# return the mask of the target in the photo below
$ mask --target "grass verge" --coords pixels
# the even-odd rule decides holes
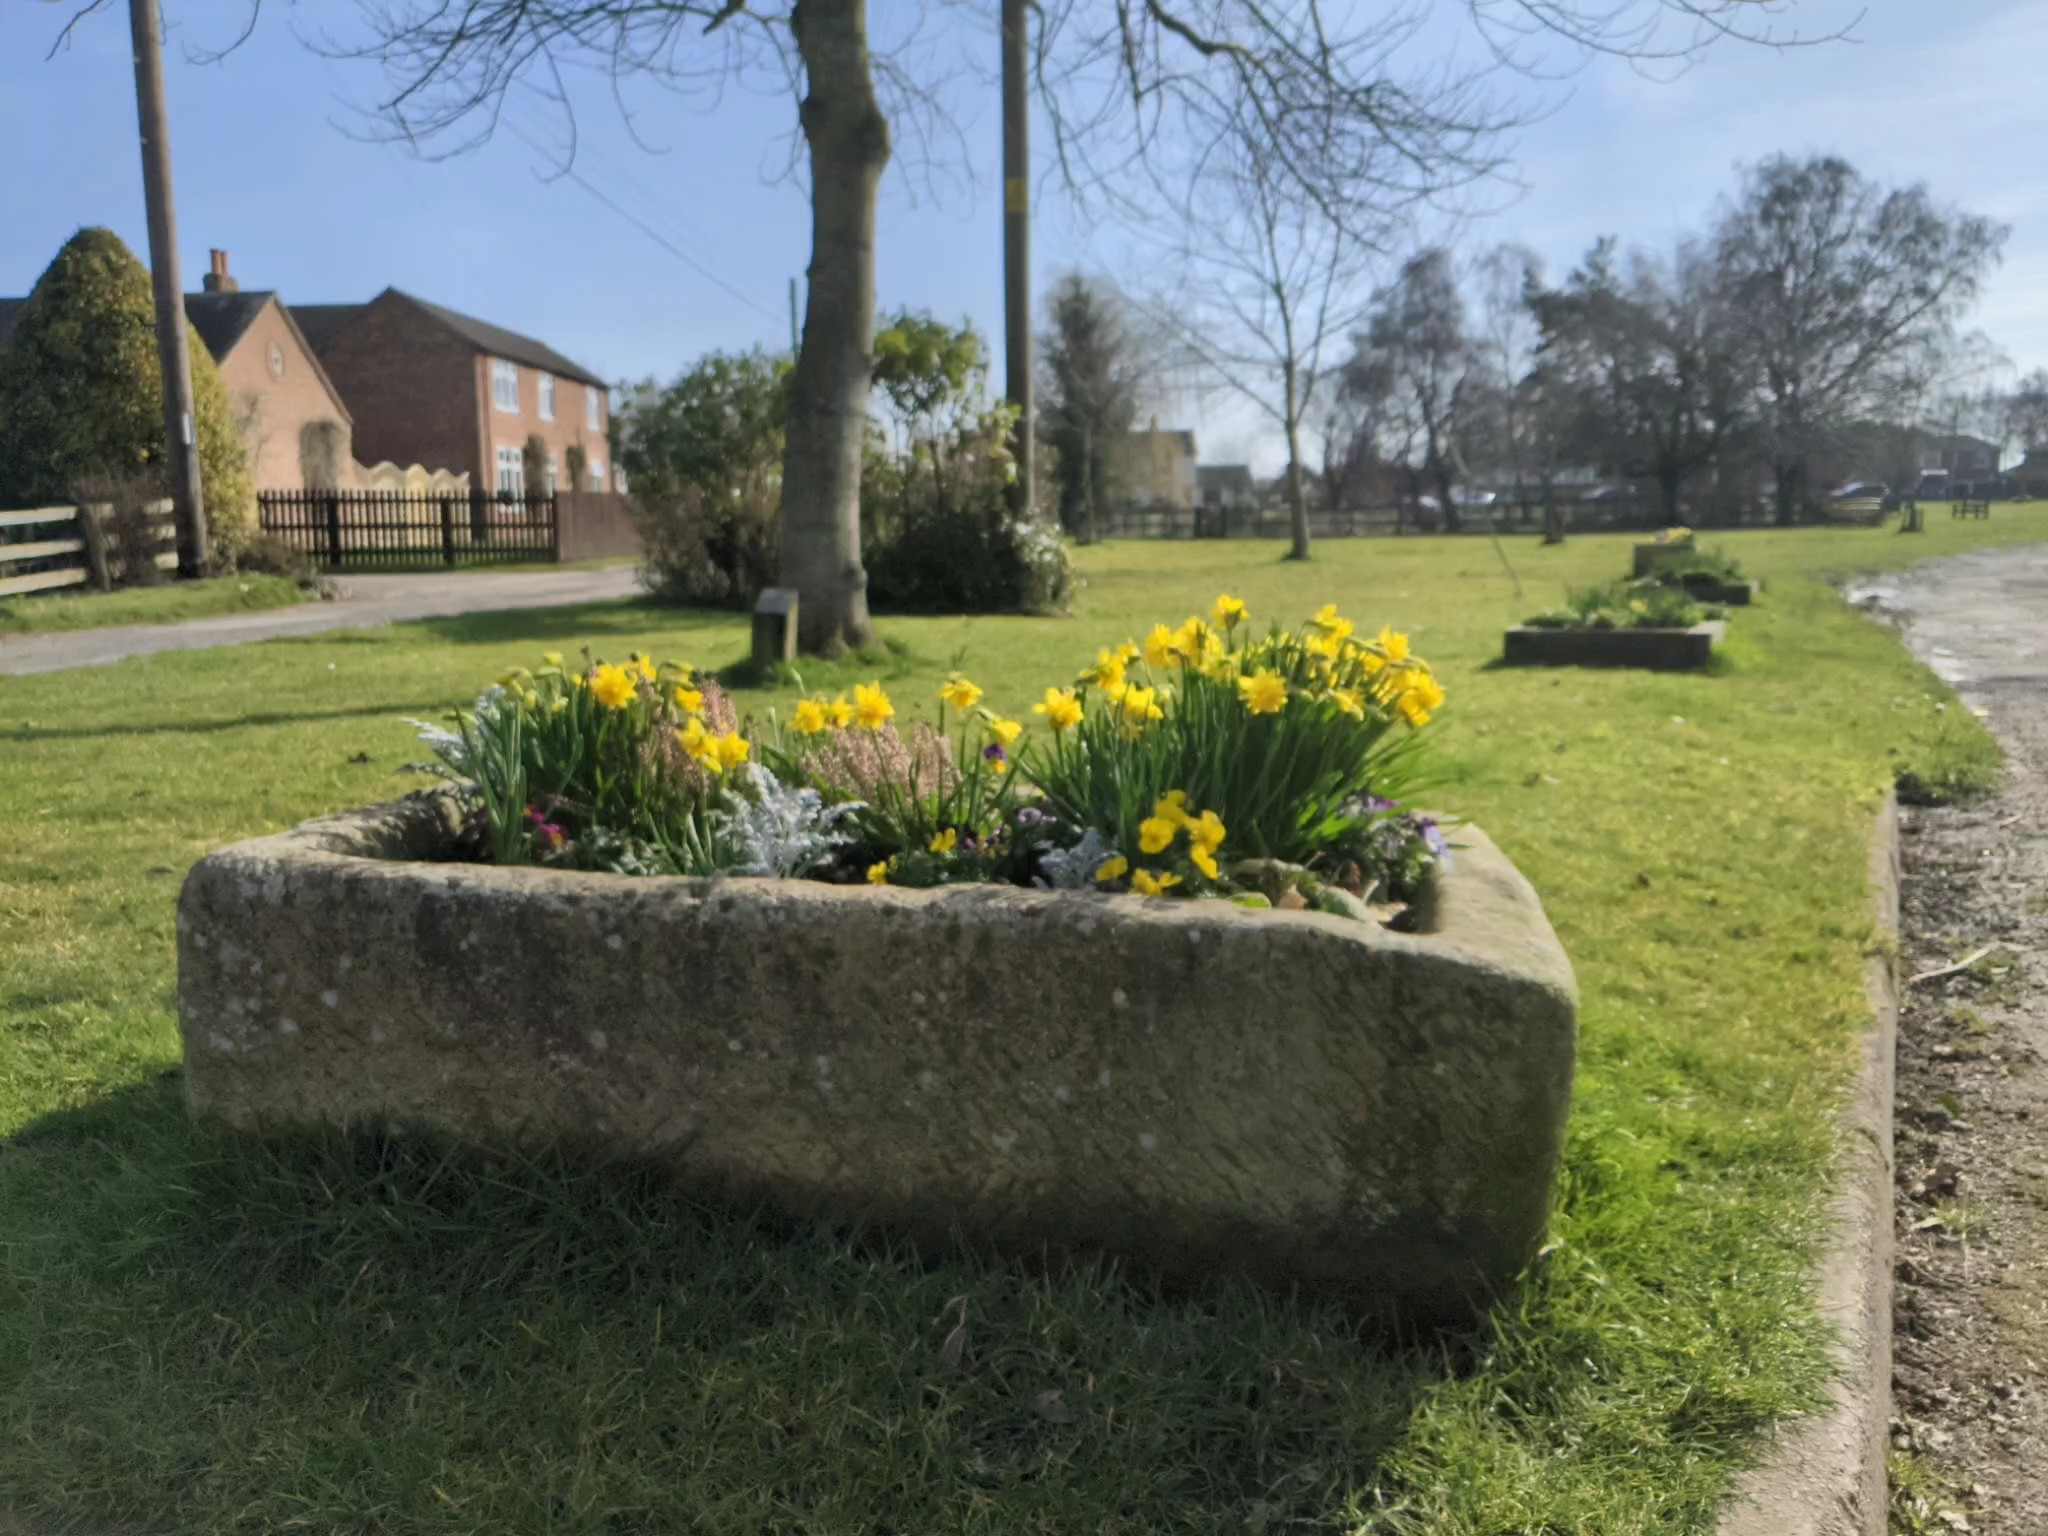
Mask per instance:
[[[168,624],[240,612],[268,610],[296,604],[306,597],[294,581],[272,575],[244,574],[121,589],[106,593],[59,591],[0,601],[0,635],[81,630],[123,625]]]
[[[1330,542],[1303,568],[1268,546],[1119,544],[1085,552],[1075,618],[917,619],[885,624],[893,692],[907,715],[958,665],[1014,710],[1112,640],[1237,592],[1262,616],[1293,618],[1332,598],[1363,622],[1405,625],[1448,684],[1442,807],[1484,825],[1535,883],[1576,966],[1583,995],[1581,1063],[1551,1255],[1474,1335],[1406,1347],[1364,1338],[1335,1311],[1222,1283],[1172,1295],[1106,1265],[1048,1271],[960,1249],[919,1258],[879,1237],[675,1202],[636,1175],[325,1138],[265,1149],[216,1139],[186,1123],[176,1078],[172,905],[184,869],[209,847],[412,788],[410,716],[431,716],[542,649],[650,650],[716,668],[745,653],[745,617],[613,605],[441,620],[8,681],[0,716],[16,814],[0,858],[0,1439],[0,1509],[40,1521],[134,1522],[151,1530],[655,1531],[1660,1533],[1701,1531],[1766,1424],[1815,1400],[1826,1363],[1809,1290],[1837,1101],[1865,1023],[1866,834],[1885,785],[1985,749],[1951,694],[1816,578],[2048,533],[2048,513],[2002,515],[1912,540],[1864,530],[1745,535],[1725,541],[1770,590],[1731,624],[1725,665],[1706,676],[1494,668],[1504,626],[1626,565],[1628,537],[1512,547],[1520,594],[1482,541]],[[741,697],[755,712],[788,700],[787,680]]]

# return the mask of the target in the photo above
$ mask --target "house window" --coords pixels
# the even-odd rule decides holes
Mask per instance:
[[[539,415],[542,420],[551,421],[555,420],[556,392],[556,379],[550,374],[543,372],[538,375],[538,391]]]
[[[593,458],[588,462],[588,473],[592,486],[597,489],[602,490],[605,485],[605,464],[600,460]]]
[[[518,370],[515,364],[501,360],[493,360],[491,367],[493,402],[497,410],[515,414],[520,410],[518,383]]]
[[[496,488],[499,493],[520,496],[524,494],[524,466],[521,448],[500,446],[496,450]]]
[[[602,418],[600,402],[600,392],[596,387],[585,385],[586,413],[586,429],[593,431],[602,430]]]
[[[554,452],[549,454],[546,467],[546,493],[551,496],[557,493],[559,480],[558,457]]]

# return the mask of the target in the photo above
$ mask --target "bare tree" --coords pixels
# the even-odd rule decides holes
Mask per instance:
[[[330,55],[382,63],[389,86],[371,110],[393,136],[419,148],[453,153],[492,135],[515,88],[563,115],[566,173],[575,151],[575,79],[607,87],[626,116],[627,88],[639,80],[713,101],[727,85],[754,76],[790,90],[807,162],[812,212],[808,297],[794,382],[782,494],[784,580],[801,592],[801,641],[812,652],[863,642],[870,632],[859,540],[859,484],[873,341],[876,197],[899,130],[923,150],[947,127],[941,85],[959,72],[954,54],[920,44],[916,9],[876,48],[863,0],[359,0],[360,32],[319,40]],[[1499,167],[1501,130],[1530,115],[1491,91],[1504,72],[1545,78],[1597,55],[1679,64],[1724,37],[1780,45],[1817,41],[1749,24],[1777,9],[1761,0],[1464,0],[1485,49],[1477,68],[1404,69],[1400,58],[1436,11],[1430,0],[1332,14],[1317,0],[1042,0],[1033,71],[1052,124],[1055,166],[1069,188],[1108,191],[1155,183],[1163,161],[1174,184],[1221,145],[1255,132],[1277,197],[1356,235],[1390,212]],[[82,0],[57,38],[60,47],[80,20],[109,1]],[[251,0],[246,38],[263,3]]]
[[[1881,418],[1902,388],[1912,388],[1911,367],[1949,335],[2001,253],[2009,229],[1995,222],[1936,205],[1924,186],[1881,188],[1838,157],[1774,157],[1751,169],[1717,233],[1717,258],[1732,301],[1729,311],[1757,356],[1769,449],[1776,473],[1779,522],[1794,522],[1811,498],[1810,461],[1832,432],[1858,418]]]
[[[1357,295],[1369,253],[1343,223],[1294,193],[1269,144],[1247,115],[1241,135],[1219,148],[1194,181],[1176,222],[1183,231],[1175,288],[1152,298],[1150,308],[1193,374],[1251,404],[1281,432],[1287,450],[1286,493],[1290,513],[1292,559],[1309,559],[1311,546],[1302,432],[1359,309]]]
[[[1480,256],[1473,266],[1476,318],[1473,342],[1491,377],[1492,414],[1497,425],[1494,441],[1512,474],[1516,500],[1521,501],[1533,466],[1535,439],[1530,378],[1536,366],[1542,335],[1530,299],[1542,286],[1541,258],[1525,246],[1509,242],[1494,246]]]
[[[2016,441],[2022,451],[2029,453],[2048,446],[2048,369],[2038,368],[2019,380],[2004,398],[2004,409],[2006,441]]]
[[[1470,414],[1487,382],[1486,361],[1467,328],[1467,311],[1448,250],[1431,246],[1404,262],[1395,280],[1374,294],[1363,332],[1356,336],[1346,384],[1354,392],[1385,390],[1383,407],[1397,404],[1420,460],[1409,460],[1417,478],[1433,487],[1446,528],[1455,532],[1461,524],[1453,494],[1462,461],[1460,435],[1471,427]]]

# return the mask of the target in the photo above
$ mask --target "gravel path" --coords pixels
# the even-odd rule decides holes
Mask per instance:
[[[142,625],[0,638],[0,675],[17,675],[112,664],[131,657],[167,651],[214,648],[344,628],[364,628],[429,617],[568,605],[629,597],[639,591],[632,565],[596,569],[530,572],[344,576],[339,582],[346,594],[337,600],[165,625]]]
[[[1897,1203],[1893,1440],[1944,1476],[1949,1490],[1906,1501],[1895,1529],[2039,1536],[2048,1530],[2048,547],[1979,554],[1936,563],[1865,593],[1903,621],[1909,644],[1985,718],[2007,751],[2010,774],[1999,796],[1971,807],[1911,808],[1903,815],[1903,932],[1905,973],[1912,978],[1977,957],[1965,969],[1907,985],[1899,1039],[1896,1151]]]

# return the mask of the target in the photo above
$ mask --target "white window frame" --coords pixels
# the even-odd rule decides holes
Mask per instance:
[[[585,385],[586,412],[586,430],[601,431],[603,426],[600,404],[600,392],[595,386]]]
[[[558,494],[559,482],[559,455],[551,451],[548,456],[546,464],[546,493],[551,496]]]
[[[594,488],[600,490],[606,489],[606,467],[603,460],[593,457],[588,459],[587,466],[587,474]]]
[[[523,451],[517,446],[498,446],[495,455],[496,477],[494,490],[498,493],[519,497],[525,494]]]
[[[501,359],[491,359],[491,381],[493,406],[496,411],[509,414],[518,414],[520,410],[518,371],[517,364]],[[509,393],[510,404],[506,402]]]
[[[538,373],[538,411],[540,420],[552,422],[555,418],[556,408],[556,380],[552,374],[543,371]]]

